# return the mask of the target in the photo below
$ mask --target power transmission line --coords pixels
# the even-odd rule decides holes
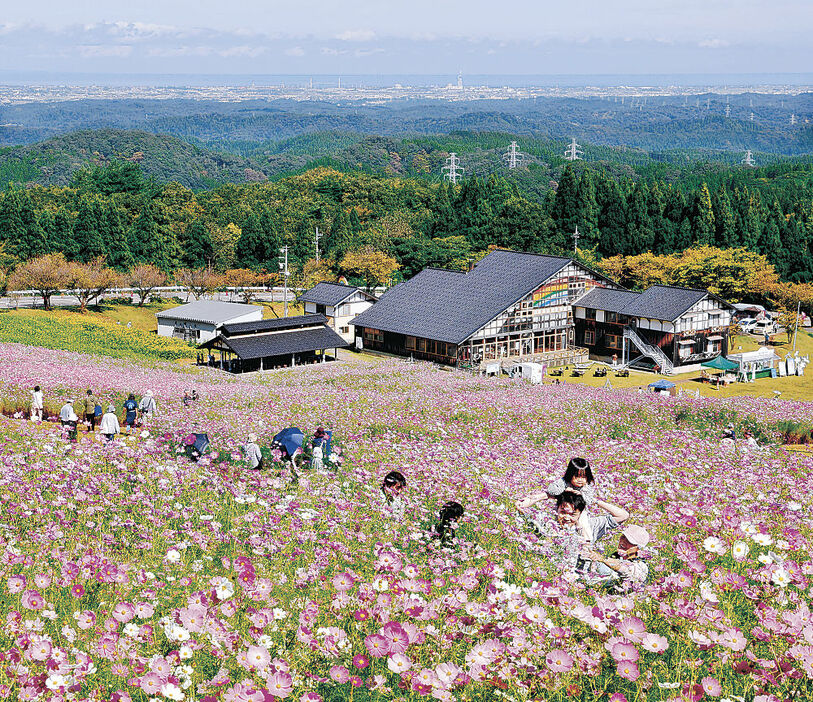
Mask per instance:
[[[749,148],[746,152],[744,157],[741,161],[742,164],[749,167],[755,167],[756,165],[752,157],[752,152]]]

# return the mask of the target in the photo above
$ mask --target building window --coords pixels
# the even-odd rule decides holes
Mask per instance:
[[[409,350],[415,350],[416,346],[416,340],[414,336],[405,336],[405,348]]]
[[[605,314],[605,322],[610,323],[618,323],[618,314],[615,312],[609,312],[608,310]]]
[[[606,337],[606,347],[612,349],[621,349],[621,341],[622,337],[619,335],[608,334]]]
[[[345,334],[349,333],[350,329],[350,327],[348,326],[342,326],[344,327],[340,327],[340,333]]]
[[[420,339],[417,339],[417,350],[420,352],[425,352],[426,350],[426,340],[422,338],[418,338]]]
[[[595,331],[591,330],[585,330],[584,341],[585,345],[591,346],[595,344]]]
[[[365,344],[374,344],[378,343],[383,344],[383,334],[380,330],[368,328],[364,328],[364,338]]]
[[[589,320],[596,320],[596,310],[594,309],[589,308],[585,308],[585,318]]]

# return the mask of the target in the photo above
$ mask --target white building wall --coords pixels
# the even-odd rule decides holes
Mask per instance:
[[[183,320],[165,316],[158,318],[157,331],[159,336],[182,338],[199,344],[210,340],[216,336],[223,324],[230,324],[257,321],[262,320],[263,308],[258,306],[256,310],[242,315],[236,316],[223,323],[216,324],[209,322]]]

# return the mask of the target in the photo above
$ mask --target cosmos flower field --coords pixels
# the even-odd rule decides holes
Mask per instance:
[[[227,378],[216,371],[137,366],[129,362],[8,344],[0,346],[0,396],[6,411],[27,407],[30,388],[42,384],[49,410],[92,387],[104,404],[153,389],[160,412],[146,427],[107,446],[80,431],[79,443],[66,442],[57,423],[0,418],[0,698],[27,700],[198,700],[232,702],[347,700],[747,700],[811,699],[813,688],[812,458],[770,443],[758,449],[726,448],[716,437],[729,421],[770,441],[775,420],[810,418],[813,405],[772,400],[687,400],[581,387],[533,387],[510,380],[485,379],[398,361],[304,368],[247,379]],[[512,503],[561,475],[570,456],[590,459],[601,498],[624,506],[652,535],[647,586],[619,596],[592,590],[558,572],[555,540],[534,534]],[[258,433],[261,445],[284,426],[298,426],[310,435],[319,424],[333,430],[338,458],[334,472],[303,471],[296,486],[275,471],[249,472],[239,452],[249,432]],[[407,477],[406,514],[396,521],[377,508],[380,479],[395,468]],[[466,507],[455,541],[445,546],[427,536],[441,505],[452,498]],[[181,449],[190,431],[207,431],[214,451],[195,463]],[[193,386],[202,398],[187,409],[179,400]],[[612,535],[601,546],[608,554],[616,544]]]

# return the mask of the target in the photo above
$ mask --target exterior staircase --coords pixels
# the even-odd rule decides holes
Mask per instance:
[[[642,355],[651,359],[660,366],[662,373],[669,375],[673,373],[674,367],[670,359],[665,355],[661,349],[648,343],[630,326],[625,326],[623,334],[623,338],[628,340],[639,350]]]

